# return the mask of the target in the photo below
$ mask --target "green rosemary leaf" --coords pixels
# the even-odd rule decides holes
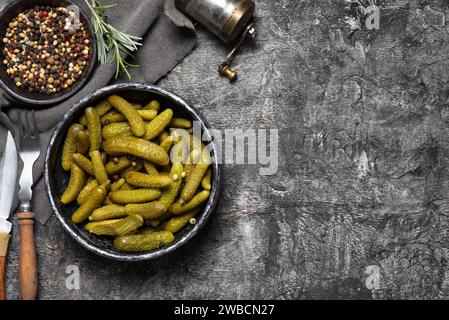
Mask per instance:
[[[92,13],[93,24],[97,40],[98,54],[98,59],[103,65],[107,60],[107,55],[109,51],[113,50],[113,57],[111,62],[116,64],[116,78],[121,75],[125,74],[130,80],[131,78],[128,68],[137,66],[126,62],[126,56],[132,56],[142,44],[141,43],[142,38],[122,32],[106,22],[105,12],[109,9],[116,7],[118,4],[101,4],[100,2],[96,1],[89,2],[89,0],[85,0],[85,1]]]

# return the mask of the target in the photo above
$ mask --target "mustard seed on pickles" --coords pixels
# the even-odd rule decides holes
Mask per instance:
[[[111,175],[114,175],[123,171],[131,166],[131,161],[125,156],[121,156],[123,157],[114,157],[113,160],[109,161],[105,166],[107,173]]]
[[[179,202],[177,202],[170,207],[169,211],[174,214],[177,215],[181,214],[194,209],[198,206],[205,202],[209,198],[210,194],[210,191],[204,190],[203,190],[192,198],[189,202],[182,204]]]
[[[186,202],[192,199],[196,192],[198,188],[201,184],[203,179],[206,174],[209,167],[211,163],[209,152],[207,149],[203,149],[200,163],[194,166],[191,174],[187,182],[182,191],[181,196],[182,202]]]
[[[120,173],[121,178],[125,178],[128,173],[133,171],[140,172],[144,167],[143,161],[140,159],[132,161],[131,160],[131,165],[126,169]]]
[[[172,167],[170,174],[172,181],[167,188],[163,189],[161,197],[158,200],[162,203],[168,208],[174,203],[178,195],[182,185],[183,181],[182,174],[184,169],[182,163],[175,163]]]
[[[164,224],[164,230],[169,231],[173,233],[176,233],[182,229],[189,223],[190,219],[196,217],[199,213],[201,211],[201,207],[197,207],[197,208],[178,216],[173,217],[168,221]]]

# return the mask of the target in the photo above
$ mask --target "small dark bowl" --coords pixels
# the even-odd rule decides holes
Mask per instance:
[[[97,91],[76,104],[65,116],[57,127],[50,141],[45,160],[45,184],[52,208],[64,228],[76,241],[89,250],[101,256],[122,261],[141,261],[156,258],[171,252],[180,247],[194,237],[205,224],[215,208],[219,195],[221,179],[220,167],[217,160],[217,147],[212,143],[213,150],[212,154],[214,162],[212,166],[212,188],[210,197],[202,212],[198,216],[196,225],[189,225],[175,235],[175,241],[171,244],[152,251],[140,253],[122,253],[115,249],[111,239],[92,235],[71,221],[71,216],[78,206],[76,203],[66,206],[60,202],[60,198],[69,181],[69,173],[63,171],[61,167],[61,151],[67,131],[71,124],[77,121],[87,107],[92,105],[113,94],[121,95],[130,101],[145,104],[154,99],[160,100],[162,107],[171,107],[177,117],[184,117],[201,123],[203,133],[210,142],[211,138],[207,124],[199,113],[182,99],[175,95],[158,87],[149,85],[124,83],[107,87]]]
[[[95,68],[97,59],[97,45],[93,26],[88,15],[80,7],[81,22],[86,26],[90,36],[91,56],[85,69],[82,75],[70,88],[54,94],[48,95],[37,93],[30,93],[25,89],[16,86],[14,82],[6,73],[5,66],[1,62],[0,69],[0,85],[11,98],[14,101],[25,105],[29,105],[34,107],[41,106],[46,106],[58,103],[71,97],[84,86],[91,76]],[[60,6],[65,7],[75,4],[69,0],[12,0],[0,13],[0,40],[5,36],[8,25],[12,19],[25,10],[30,9],[38,5]],[[4,47],[3,42],[0,42],[0,56],[4,57],[2,53]]]

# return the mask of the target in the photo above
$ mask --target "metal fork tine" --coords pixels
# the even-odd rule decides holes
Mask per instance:
[[[25,120],[26,118],[26,123],[27,137],[29,138],[33,138],[32,121],[31,122],[30,112],[24,112]]]
[[[24,126],[25,132],[25,136],[28,138],[32,137],[31,136],[31,132],[30,123],[28,115],[29,114],[26,111],[23,113],[24,119],[25,128]]]
[[[31,128],[31,132],[33,139],[38,137],[38,130],[37,123],[36,114],[33,109],[32,111],[31,109],[30,116],[31,121],[32,125]]]
[[[20,112],[18,114],[18,124],[21,138],[26,136],[26,132],[25,125],[23,118],[23,114],[24,113]]]
[[[21,113],[19,113],[21,112],[17,113],[17,124],[19,137],[20,139],[23,135],[22,124],[21,117]]]

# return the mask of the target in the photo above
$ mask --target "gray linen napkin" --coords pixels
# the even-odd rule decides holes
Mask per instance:
[[[125,32],[143,37],[143,45],[137,54],[134,62],[141,66],[134,69],[131,72],[133,82],[154,83],[165,75],[191,51],[196,44],[196,37],[193,32],[184,28],[178,28],[169,21],[163,13],[163,0],[138,0],[116,1],[104,1],[104,3],[116,2],[118,6],[108,11],[108,22]],[[115,69],[115,64],[107,63],[98,67],[91,79],[83,89],[70,99],[56,106],[46,109],[41,109],[36,112],[40,134],[41,154],[34,168],[34,177],[35,185],[33,189],[33,210],[36,214],[36,220],[45,225],[52,213],[46,193],[42,175],[44,166],[44,160],[49,140],[57,123],[71,107],[82,98],[98,89],[107,85],[114,81]],[[2,154],[6,138],[6,128],[13,129],[17,118],[18,107],[14,103],[7,101],[5,92],[0,91],[0,155]],[[0,10],[4,7],[10,0],[0,0]],[[74,2],[84,7],[83,1],[74,0]],[[23,170],[20,164],[19,173]],[[117,82],[128,80],[123,78]]]

